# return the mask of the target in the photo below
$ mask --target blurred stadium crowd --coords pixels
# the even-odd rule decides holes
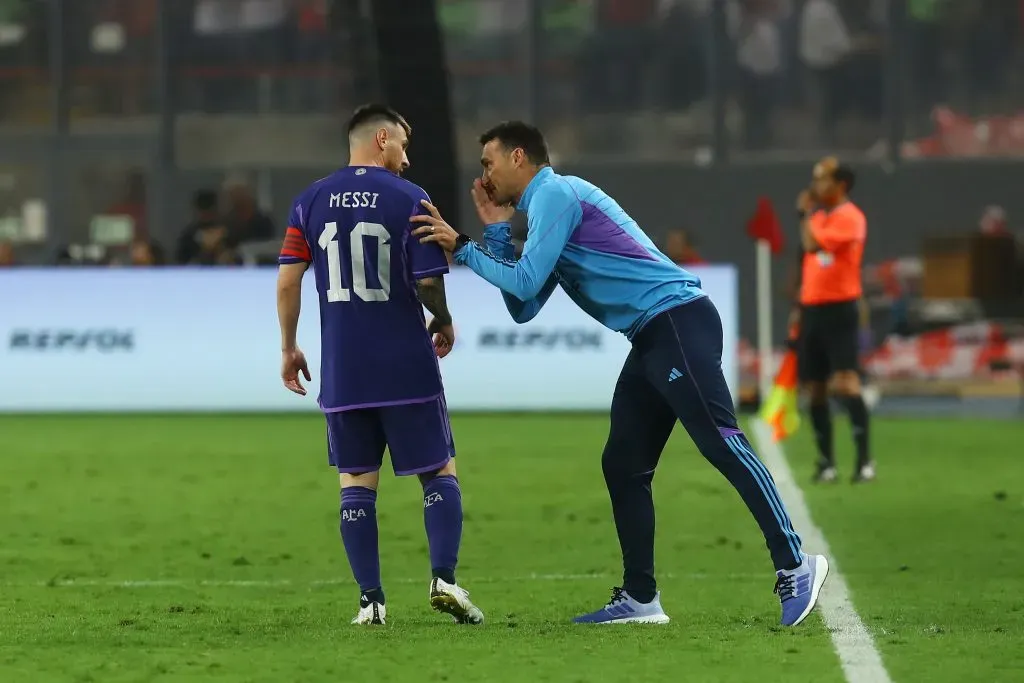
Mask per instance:
[[[713,0],[537,0],[537,17],[530,17],[531,3],[520,0],[440,0],[439,13],[447,39],[460,119],[500,117],[517,110],[528,87],[527,54],[532,44],[543,63],[543,83],[537,84],[536,116],[550,126],[571,121],[582,111],[598,126],[603,116],[638,118],[649,125],[651,114],[694,143],[710,134],[712,80],[725,80],[730,117],[741,149],[789,149],[838,144],[867,146],[880,138],[886,98],[885,56],[888,42],[898,40],[903,49],[907,121],[912,136],[929,132],[933,107],[942,104],[970,116],[1009,112],[1024,104],[1024,3],[1020,0],[908,0],[899,35],[891,35],[889,0],[726,0],[721,23],[715,21]],[[183,112],[331,111],[347,106],[344,33],[333,25],[331,0],[179,0],[170,4],[167,29],[179,84],[176,107]],[[63,29],[72,67],[76,115],[121,116],[153,112],[157,21],[155,0],[77,0],[68,4]],[[45,0],[0,0],[0,122],[29,124],[46,116],[47,68],[52,29]],[[727,62],[716,76],[711,73],[715,54]]]
[[[220,189],[200,189],[192,198],[192,218],[180,231],[171,250],[146,234],[146,207],[144,177],[138,174],[130,174],[124,200],[109,207],[100,222],[99,229],[107,226],[110,231],[125,235],[124,239],[115,238],[106,244],[75,245],[61,249],[56,256],[55,265],[132,266],[190,265],[199,266],[231,266],[275,263],[280,234],[284,229],[275,218],[259,207],[253,189],[243,176],[230,177]],[[666,233],[662,249],[680,265],[705,264],[687,230],[675,229]],[[20,265],[15,247],[11,242],[0,240],[0,268]]]
[[[180,231],[174,244],[168,249],[147,234],[145,180],[141,174],[131,173],[123,200],[112,205],[93,222],[92,231],[96,238],[89,245],[74,245],[60,249],[56,256],[55,265],[131,265],[138,266],[183,265],[228,266],[269,262],[279,244],[278,234],[284,231],[277,221],[258,206],[253,190],[243,177],[230,177],[220,189],[201,189],[194,194],[192,206],[192,218]],[[18,265],[19,261],[14,244],[0,240],[0,267]],[[247,256],[246,245],[256,245],[259,258]]]
[[[735,152],[811,159],[824,149],[865,153],[885,143],[891,82],[897,78],[903,98],[905,154],[963,156],[1024,151],[1024,0],[905,0],[897,17],[889,0],[628,0],[440,0],[438,13],[446,35],[460,141],[473,140],[482,124],[513,116],[532,116],[546,129],[561,162],[583,158],[690,160],[689,154],[711,146],[716,112],[725,118]],[[353,106],[348,48],[331,0],[176,0],[168,4],[163,27],[169,42],[177,115],[199,117],[319,114],[338,120]],[[45,130],[53,110],[52,44],[58,37],[67,49],[72,134],[88,134],[91,124],[109,123],[106,136],[132,132],[159,112],[155,82],[159,24],[156,0],[68,0],[58,36],[46,0],[0,0],[0,130]],[[147,227],[147,185],[154,189],[150,172],[129,155],[110,152],[82,162],[68,182],[76,201],[62,241],[82,242],[87,225],[122,234],[137,247],[105,250],[103,261],[229,264],[248,261],[243,245],[276,239],[282,230],[263,210],[282,220],[288,191],[258,187],[259,167],[238,178],[231,158],[203,167],[202,175],[179,182],[160,231]],[[42,196],[44,168],[16,164],[7,172],[0,159],[0,212],[22,212],[27,199]],[[688,238],[667,234],[673,225],[648,225],[667,250]],[[18,260],[8,244],[0,248],[0,262]],[[194,220],[186,229],[181,224],[192,196]],[[304,178],[325,170],[312,163],[309,171],[289,169]],[[901,68],[893,76],[893,48],[898,42]]]

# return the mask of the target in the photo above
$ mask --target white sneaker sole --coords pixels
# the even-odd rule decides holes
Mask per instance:
[[[796,626],[803,622],[813,610],[818,600],[821,589],[827,577],[829,569],[829,565],[827,559],[822,555],[814,555],[815,567],[815,578],[811,590],[811,598],[807,606],[800,616],[791,626]]]
[[[654,615],[635,617],[630,617],[601,622],[596,625],[626,624],[650,624],[661,625],[670,623],[670,617],[665,614]]]

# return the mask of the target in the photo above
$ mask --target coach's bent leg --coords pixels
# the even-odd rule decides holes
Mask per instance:
[[[701,299],[664,314],[648,325],[656,325],[644,339],[644,364],[647,375],[662,391],[702,455],[726,477],[738,492],[760,527],[777,570],[794,568],[802,564],[801,541],[794,528],[771,475],[755,454],[749,441],[737,424],[732,398],[721,367],[723,333],[719,314],[709,299]]]
[[[455,571],[457,566],[463,528],[463,513],[461,491],[456,473],[455,461],[450,459],[445,466],[435,472],[420,474],[419,478],[423,487],[424,521],[427,536],[433,576],[451,584],[456,584]]]
[[[675,416],[670,406],[645,377],[638,356],[630,352],[616,385],[611,406],[610,432],[602,457],[602,467],[612,505],[615,524],[623,559],[623,589],[639,602],[646,603],[653,600],[657,591],[654,567],[655,512],[651,485],[658,461],[675,423]]]

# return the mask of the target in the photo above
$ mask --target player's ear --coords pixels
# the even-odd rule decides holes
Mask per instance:
[[[388,141],[388,131],[386,127],[382,127],[378,129],[376,136],[376,141],[379,147],[383,150],[386,146]]]

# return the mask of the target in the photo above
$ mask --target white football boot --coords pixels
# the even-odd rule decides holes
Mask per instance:
[[[365,596],[361,596],[360,601],[360,609],[356,616],[352,619],[351,623],[355,625],[384,625],[386,622],[386,609],[384,604],[375,602],[370,602]]]
[[[439,578],[434,577],[430,583],[429,598],[432,609],[449,614],[453,617],[456,623],[478,625],[484,622],[484,613],[469,600],[469,592],[457,585],[448,583]]]

